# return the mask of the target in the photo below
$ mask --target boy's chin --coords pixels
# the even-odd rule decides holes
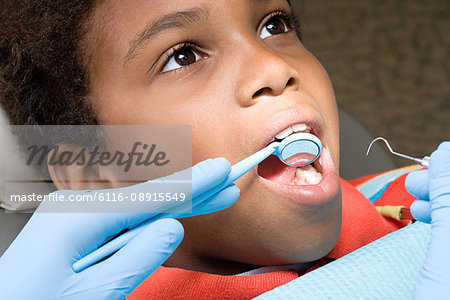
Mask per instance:
[[[322,224],[314,224],[309,228],[293,230],[286,229],[285,234],[280,234],[277,230],[272,237],[269,232],[260,240],[255,243],[260,245],[254,247],[248,254],[250,259],[245,262],[249,264],[268,266],[266,265],[282,265],[313,262],[327,255],[335,246],[340,235],[341,225],[341,213],[340,215],[330,219]]]
[[[282,201],[281,199],[266,199],[266,203],[260,202],[258,208],[253,211],[254,215],[250,215],[246,225],[241,225],[242,235],[239,241],[233,243],[242,245],[241,251],[236,251],[234,259],[253,265],[281,265],[311,262],[326,256],[335,246],[340,235],[342,220],[342,196],[340,186],[333,198],[320,205],[312,206],[304,206]]]
[[[313,262],[326,256],[335,246],[339,237],[340,231],[340,226],[336,226],[332,231],[328,231],[324,236],[319,237],[320,233],[318,236],[314,237],[303,238],[288,240],[282,245],[272,245],[271,252],[275,254],[272,258],[266,257],[259,265],[284,265]]]

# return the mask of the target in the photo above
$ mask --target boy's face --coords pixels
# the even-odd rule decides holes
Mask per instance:
[[[286,0],[136,0],[132,1],[112,0],[97,5],[93,15],[94,23],[87,37],[93,44],[88,60],[91,77],[91,94],[101,124],[175,124],[192,125],[193,163],[216,157],[226,157],[232,165],[263,148],[280,132],[292,125],[306,123],[321,140],[324,147],[319,169],[324,179],[318,184],[305,186],[304,179],[294,180],[296,170],[270,158],[235,182],[242,192],[239,199],[230,209],[212,214],[181,220],[186,231],[183,243],[166,264],[204,271],[220,273],[235,273],[248,268],[247,264],[272,265],[312,261],[324,256],[332,249],[340,233],[341,215],[341,200],[338,176],[338,117],[332,86],[326,73],[320,64],[302,45],[285,14],[289,14],[290,6]],[[220,264],[230,260],[238,264]]]

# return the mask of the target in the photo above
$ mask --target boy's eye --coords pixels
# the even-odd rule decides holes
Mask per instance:
[[[275,15],[270,18],[264,25],[261,30],[260,36],[261,40],[271,36],[288,32],[293,29],[290,23],[285,16],[281,15]]]
[[[195,51],[191,45],[185,45],[180,48],[172,50],[171,54],[168,55],[168,59],[163,68],[162,73],[168,72],[174,70],[185,67],[194,63],[202,59],[202,56]]]

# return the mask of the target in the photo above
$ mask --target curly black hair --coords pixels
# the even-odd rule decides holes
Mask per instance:
[[[96,126],[89,126],[98,124],[95,112],[88,97],[89,83],[85,40],[90,22],[89,15],[98,0],[55,0],[0,0],[0,104],[6,112],[11,125],[33,125],[31,126],[12,126],[11,130],[15,135],[23,154],[25,154],[27,145],[53,145],[59,143],[77,144],[89,147],[99,143],[101,136]],[[46,179],[50,177],[46,164],[33,165]],[[82,126],[62,126],[52,127],[44,125],[84,125]],[[54,191],[54,185],[49,181],[48,186]]]
[[[94,0],[2,0],[0,4],[0,103],[6,112],[12,125],[93,125],[97,124],[95,113],[87,97],[89,84],[83,56],[80,50],[80,42],[85,34],[84,25],[87,21],[91,10],[94,6]]]

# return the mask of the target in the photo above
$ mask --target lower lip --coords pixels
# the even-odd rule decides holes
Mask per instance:
[[[338,194],[340,182],[339,177],[335,169],[328,149],[324,148],[319,160],[322,170],[322,179],[317,185],[288,185],[282,184],[268,180],[260,176],[258,176],[261,181],[269,190],[275,194],[299,204],[310,205],[314,205],[323,204],[332,200]]]

